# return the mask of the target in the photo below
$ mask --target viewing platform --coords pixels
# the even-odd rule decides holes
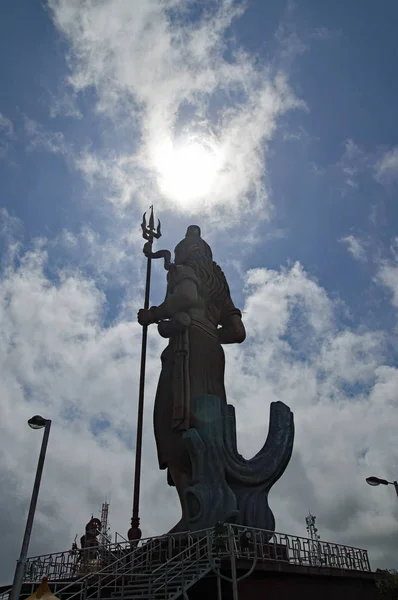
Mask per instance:
[[[367,550],[323,541],[314,543],[312,539],[229,524],[220,524],[202,531],[163,535],[129,542],[116,533],[115,542],[81,550],[75,549],[28,558],[26,564],[21,598],[27,598],[46,575],[53,593],[63,600],[136,600],[145,598],[162,600],[207,598],[220,600],[226,598],[291,598],[293,591],[296,597],[317,598],[345,598],[366,600],[376,598],[375,574],[371,572]],[[9,589],[3,588],[0,600],[7,600]]]

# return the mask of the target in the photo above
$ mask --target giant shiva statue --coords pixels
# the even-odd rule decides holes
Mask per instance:
[[[211,248],[202,238],[200,228],[194,224],[188,227],[185,238],[176,246],[174,264],[165,257],[165,267],[168,271],[166,297],[162,304],[138,311],[138,321],[142,326],[157,322],[159,334],[170,341],[161,356],[162,367],[155,399],[154,426],[160,469],[167,469],[169,484],[177,488],[183,515],[172,531],[196,530],[211,526],[220,520],[274,531],[274,519],[267,500],[270,487],[281,476],[291,456],[294,435],[293,416],[288,407],[280,402],[272,403],[268,438],[261,451],[252,460],[246,460],[237,452],[235,415],[233,405],[228,405],[224,382],[225,361],[223,344],[240,343],[245,340],[246,334],[241,312],[233,303],[224,273],[213,260]],[[151,255],[157,257],[168,252],[162,251]]]

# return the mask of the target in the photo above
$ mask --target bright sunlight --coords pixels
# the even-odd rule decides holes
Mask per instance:
[[[161,192],[182,205],[191,205],[197,201],[203,199],[211,190],[215,178],[222,165],[221,154],[215,145],[207,140],[200,140],[192,139],[178,145],[175,145],[170,141],[157,147],[154,159],[155,166],[159,174],[159,185]]]

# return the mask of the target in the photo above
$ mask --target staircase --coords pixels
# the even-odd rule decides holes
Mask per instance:
[[[218,562],[211,564],[209,558],[208,538],[206,536],[174,557],[153,570],[149,570],[139,573],[134,573],[123,578],[122,584],[110,595],[109,600],[137,600],[150,599],[173,600],[185,595],[186,591],[204,576],[211,572],[214,566],[218,566]]]
[[[208,531],[194,537],[188,535],[186,541],[174,547],[170,536],[152,539],[135,549],[126,548],[123,554],[100,570],[88,573],[76,580],[68,582],[49,582],[53,593],[62,600],[172,600],[181,597],[187,598],[186,591],[203,577],[219,566],[219,559],[211,559],[213,531]],[[28,596],[38,584],[25,583],[21,598]]]

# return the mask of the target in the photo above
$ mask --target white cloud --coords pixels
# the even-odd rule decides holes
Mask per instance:
[[[38,150],[45,150],[53,154],[60,154],[66,159],[69,165],[73,164],[78,155],[74,156],[71,145],[68,144],[63,133],[59,131],[51,131],[35,120],[23,114],[23,129],[16,129],[11,121],[0,113],[0,157],[6,158],[10,158],[11,152],[15,150],[15,142],[23,140],[25,144],[25,148],[27,152]]]
[[[362,262],[366,262],[367,258],[365,248],[363,242],[358,238],[351,234],[340,239],[340,242],[347,244],[347,249],[354,259]]]
[[[0,114],[0,158],[4,158],[8,155],[9,149],[10,140],[14,138],[14,128],[11,120],[1,113]]]
[[[54,132],[46,130],[41,124],[34,120],[24,116],[24,131],[29,141],[26,147],[27,151],[32,151],[39,148],[44,149],[49,152],[55,154],[63,154],[66,158],[70,154],[70,150],[65,140],[64,134],[61,132]]]
[[[0,354],[2,463],[0,469],[2,488],[0,516],[3,535],[2,579],[8,582],[22,533],[21,515],[27,507],[40,438],[25,426],[27,418],[38,412],[54,420],[30,554],[66,548],[107,495],[111,500],[111,527],[125,534],[129,524],[133,459],[133,442],[141,333],[138,325],[119,314],[113,324],[104,327],[106,298],[93,281],[70,269],[48,279],[46,247],[42,244],[4,267],[0,287]],[[226,348],[228,398],[237,408],[240,448],[247,457],[256,452],[265,439],[270,401],[283,400],[295,412],[296,440],[291,466],[272,492],[270,502],[276,516],[278,530],[305,536],[304,519],[310,506],[317,516],[322,538],[369,548],[374,565],[393,566],[395,497],[365,487],[364,478],[371,474],[395,478],[391,470],[397,459],[395,426],[397,369],[384,365],[384,338],[379,332],[342,330],[335,325],[338,307],[298,263],[280,271],[255,269],[246,274],[244,317],[249,339],[242,346]],[[142,499],[142,524],[145,535],[164,532],[178,519],[178,499],[157,467],[151,421],[151,414],[163,343],[151,329],[148,359]],[[65,232],[64,237],[73,246],[80,242]],[[130,302],[140,305],[140,291]]]
[[[345,148],[338,165],[344,176],[346,185],[355,189],[359,187],[360,177],[365,174],[370,175],[379,183],[386,186],[394,183],[398,178],[398,148],[395,147],[387,151],[382,152],[379,150],[367,150],[355,143],[352,139],[348,139],[345,143]]]
[[[273,137],[279,117],[287,111],[304,105],[293,94],[284,75],[256,62],[228,38],[230,25],[243,14],[244,3],[227,0],[208,5],[194,22],[187,17],[191,6],[180,2],[166,3],[159,0],[109,0],[95,5],[75,0],[48,0],[56,26],[68,38],[72,51],[70,83],[77,92],[92,87],[97,93],[97,111],[105,118],[110,118],[114,129],[134,132],[134,138],[141,142],[127,151],[95,153],[92,149],[81,158],[80,167],[92,183],[98,183],[105,195],[115,202],[123,204],[133,201],[143,206],[154,201],[189,214],[198,213],[209,215],[216,223],[236,222],[244,211],[266,219],[270,203],[266,173],[266,146]],[[189,194],[171,192],[172,186],[162,187],[161,152],[167,147],[167,157],[180,144],[190,144],[193,139],[203,147],[213,143],[222,159],[205,190],[193,186]],[[199,172],[201,165],[199,161],[194,165]],[[230,58],[226,59],[227,46]]]
[[[381,263],[376,279],[380,283],[387,287],[392,295],[391,302],[394,307],[398,309],[398,238],[395,238],[392,249],[393,255],[393,259],[389,261],[386,260]]]
[[[279,44],[280,48],[281,59],[285,65],[291,64],[297,57],[309,50],[308,40],[304,41],[303,36],[297,33],[296,14],[297,4],[289,0],[284,7],[282,20],[275,33],[275,37]]]
[[[70,91],[60,90],[56,95],[50,94],[50,117],[55,118],[60,115],[64,117],[69,117],[73,118],[82,119],[83,116],[77,105],[77,103],[75,95],[70,93]]]
[[[0,112],[0,131],[2,131],[4,135],[8,137],[12,137],[14,130],[12,122],[6,117],[2,114]]]
[[[352,139],[347,139],[344,145],[344,151],[338,164],[342,171],[346,185],[352,188],[358,188],[358,177],[363,170],[367,167],[367,158],[363,151]]]
[[[383,184],[387,184],[392,183],[398,179],[398,148],[393,148],[382,155],[378,160],[375,165],[374,170],[374,175],[377,181]]]

